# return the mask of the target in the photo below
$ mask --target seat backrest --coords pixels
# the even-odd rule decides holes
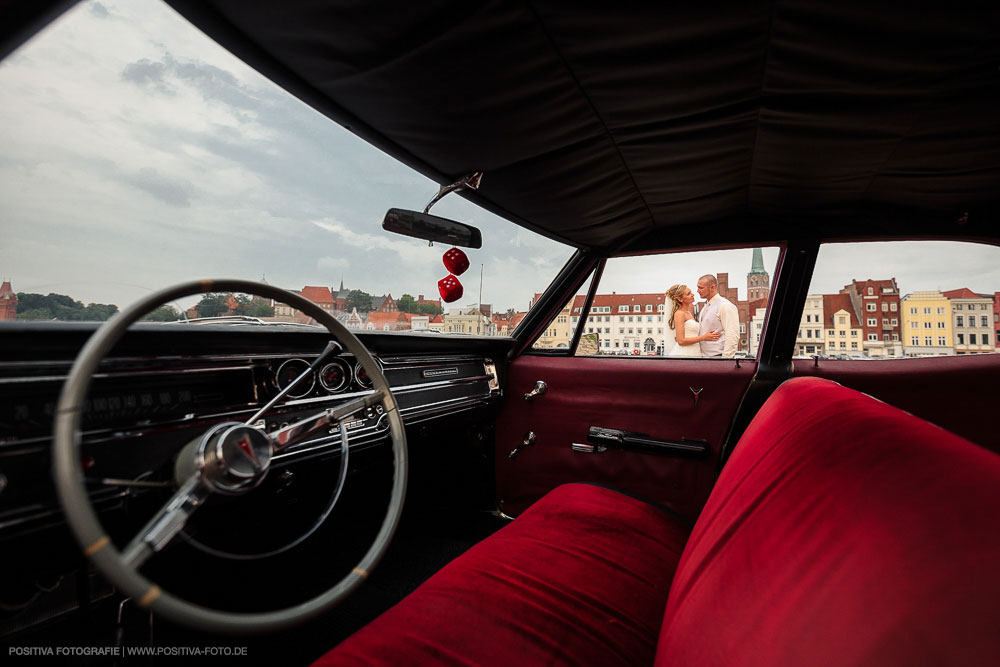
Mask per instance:
[[[1000,664],[1000,457],[948,432],[869,397],[826,380],[804,378],[790,380],[777,389],[748,428],[723,471],[690,537],[673,580],[657,649],[657,665],[851,665]],[[942,410],[962,409],[942,404]]]

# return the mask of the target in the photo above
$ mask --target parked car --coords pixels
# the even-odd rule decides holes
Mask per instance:
[[[967,287],[981,333],[1000,346],[997,265],[1000,176],[1000,18],[994,6],[773,3],[615,7],[515,4],[168,1],[170,10],[33,0],[6,2],[0,12],[5,151],[0,167],[10,266],[41,267],[75,289],[132,289],[109,321],[0,321],[0,536],[6,553],[0,628],[9,655],[31,656],[64,646],[99,663],[136,646],[309,663],[347,639],[327,660],[486,662],[666,662],[728,664],[990,662],[1000,657],[997,607],[996,532],[983,517],[997,509],[999,439],[992,420],[1000,358],[984,341],[982,354],[958,355],[958,328],[943,291]],[[365,275],[391,314],[393,290],[428,294],[483,314],[500,285],[517,291],[510,307],[530,307],[509,336],[348,328],[332,315],[353,299],[341,273]],[[670,348],[686,305],[663,296],[674,282],[698,291],[705,276],[716,293],[740,305],[743,330],[725,355],[667,359],[641,350]],[[196,309],[202,294],[252,294],[269,309],[281,304],[322,326],[265,326],[268,315],[240,322],[161,323],[141,320],[164,305]],[[894,300],[901,323],[878,330],[851,280],[881,276],[894,261],[913,275]],[[824,336],[843,330],[843,354],[794,355],[809,298],[817,293]],[[685,604],[735,603],[764,605],[720,622],[678,614]],[[344,134],[321,134],[315,124],[341,126],[415,172],[392,171],[377,153],[356,154]],[[389,208],[417,219],[444,218],[402,237],[380,227]],[[752,534],[752,547],[716,578],[708,558]],[[597,352],[580,353],[585,321],[601,317]],[[868,344],[902,351],[894,360],[846,353]],[[453,242],[473,255],[460,269],[439,255]],[[180,51],[202,38],[172,12],[216,42],[194,57]],[[827,478],[794,465],[822,452]],[[763,473],[771,474],[756,505],[742,496]],[[306,299],[310,276],[326,288],[329,304]],[[55,291],[42,271],[19,294]],[[241,75],[220,46],[254,70]],[[305,104],[277,96],[264,77]],[[770,512],[779,520],[762,528],[753,519]],[[121,67],[101,67],[120,46]]]

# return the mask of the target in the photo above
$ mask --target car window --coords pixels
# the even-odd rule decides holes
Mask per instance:
[[[568,316],[566,331],[550,325],[551,329],[568,338],[563,342],[568,345],[574,327],[582,326],[581,344],[574,353],[580,356],[608,355],[683,358],[713,358],[752,357],[756,355],[767,314],[771,283],[779,251],[778,247],[767,247],[676,253],[608,259],[590,310],[583,313],[586,293],[582,291],[560,316]],[[679,337],[674,322],[681,322],[684,329]],[[704,289],[699,294],[699,281]]]
[[[508,222],[456,195],[443,198],[432,213],[474,225],[482,231],[482,249],[464,249],[470,266],[458,276],[462,296],[444,302],[437,283],[450,275],[441,257],[450,246],[394,235],[380,228],[388,207],[423,210],[439,185],[387,156],[277,87],[202,34],[159,0],[129,2],[85,2],[75,6],[0,64],[0,206],[4,213],[5,243],[0,259],[6,316],[24,320],[103,320],[148,292],[182,281],[216,276],[259,280],[301,293],[335,312],[351,326],[378,331],[417,330],[486,335],[508,333],[570,257],[573,249]],[[279,304],[252,304],[240,294],[187,299],[156,314],[154,318],[248,316],[276,322],[299,322],[301,314]]]
[[[1000,341],[1000,248],[984,244],[931,241],[826,244],[821,246],[796,341],[796,356],[837,359],[879,360],[995,353]]]

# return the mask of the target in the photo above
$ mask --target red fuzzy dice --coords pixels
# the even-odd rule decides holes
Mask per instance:
[[[451,274],[460,275],[468,269],[470,265],[467,255],[460,248],[453,247],[445,252],[442,258],[444,265]]]
[[[439,292],[443,300],[448,303],[454,302],[462,297],[463,293],[463,287],[459,280],[453,275],[449,275],[438,282],[438,286]]]

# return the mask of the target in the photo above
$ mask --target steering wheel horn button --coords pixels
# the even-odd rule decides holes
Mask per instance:
[[[227,494],[237,493],[255,486],[262,480],[269,466],[273,451],[270,439],[257,428],[243,424],[230,422],[221,424],[209,431],[202,440],[197,452],[204,464],[200,466],[203,478],[214,490]]]

